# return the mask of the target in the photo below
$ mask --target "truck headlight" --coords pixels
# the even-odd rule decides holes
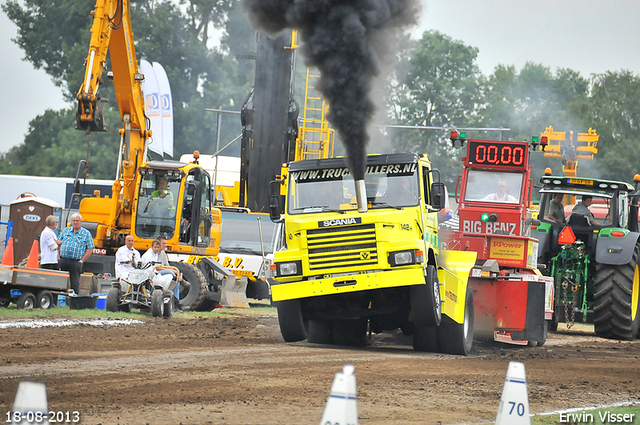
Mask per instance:
[[[277,273],[278,276],[289,276],[298,275],[302,273],[302,266],[301,261],[296,261],[292,262],[276,263]]]
[[[416,261],[415,254],[415,250],[407,250],[403,251],[390,252],[388,257],[389,263],[392,267],[395,266],[414,264]]]

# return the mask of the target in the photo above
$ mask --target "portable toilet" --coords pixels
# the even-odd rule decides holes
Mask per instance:
[[[46,225],[45,221],[47,216],[52,215],[56,215],[60,221],[62,211],[62,207],[56,202],[46,198],[29,196],[12,201],[9,206],[10,210],[9,214],[9,218],[13,223],[14,263],[18,264],[23,260],[28,257],[34,240],[38,239]],[[59,233],[60,229],[56,229],[56,233]]]

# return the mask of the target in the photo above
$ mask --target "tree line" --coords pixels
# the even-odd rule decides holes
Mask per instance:
[[[488,77],[477,66],[478,49],[436,31],[426,31],[417,41],[405,37],[393,52],[393,69],[379,79],[379,110],[371,127],[370,152],[427,152],[447,183],[452,184],[460,170],[461,148],[452,148],[446,131],[391,128],[383,125],[418,126],[446,126],[511,129],[505,132],[467,131],[469,138],[529,140],[550,125],[557,131],[597,129],[599,153],[593,161],[581,161],[577,173],[602,178],[630,181],[637,170],[633,159],[640,153],[640,144],[636,140],[640,123],[640,77],[629,70],[617,70],[586,76],[570,69],[551,69],[543,64],[527,63],[520,71],[512,65],[498,65]],[[161,63],[169,76],[174,102],[175,156],[197,149],[204,153],[213,153],[216,147],[217,115],[206,109],[239,110],[251,89],[254,65],[249,58],[253,55],[255,34],[237,0],[186,0],[182,2],[131,0],[131,15],[138,58]],[[0,173],[74,177],[80,160],[89,158],[91,177],[110,179],[115,175],[120,121],[112,85],[105,83],[101,89],[102,97],[111,99],[105,114],[110,132],[92,134],[90,139],[82,132],[75,130],[75,95],[82,81],[92,19],[93,0],[10,0],[1,8],[18,27],[17,43],[25,53],[25,58],[38,69],[44,69],[62,90],[70,106],[61,110],[49,110],[32,120],[23,143],[0,155]],[[221,118],[220,147],[234,139],[241,129],[239,116],[222,114]],[[551,167],[556,175],[561,173],[560,159],[545,158],[542,154],[532,154],[534,178],[538,178],[545,167]],[[303,61],[299,59],[295,97],[303,104],[304,98]],[[238,154],[237,142],[222,154]]]

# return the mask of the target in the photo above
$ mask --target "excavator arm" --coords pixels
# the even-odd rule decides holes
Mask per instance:
[[[144,99],[141,84],[145,77],[139,72],[130,18],[130,4],[128,0],[97,0],[92,14],[94,19],[91,31],[91,40],[86,63],[85,78],[77,94],[76,128],[87,132],[96,131],[106,131],[106,124],[104,118],[104,107],[107,101],[101,98],[98,92],[103,81],[102,77],[107,64],[105,60],[109,51],[113,72],[108,72],[108,76],[114,83],[116,98],[123,125],[119,132],[121,141],[118,170],[113,186],[107,231],[107,238],[115,231],[119,232],[130,220],[125,219],[119,222],[123,212],[130,212],[136,192],[136,172],[146,160],[146,142],[151,136],[151,131],[147,127],[147,122],[144,112]]]

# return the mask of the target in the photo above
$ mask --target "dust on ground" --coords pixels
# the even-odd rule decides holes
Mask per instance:
[[[3,419],[12,406],[19,382],[25,380],[44,382],[47,387],[50,412],[79,411],[82,424],[319,424],[334,375],[348,362],[356,366],[359,424],[471,424],[492,423],[495,419],[509,360],[525,362],[531,413],[538,413],[567,408],[640,400],[640,341],[627,342],[596,338],[588,325],[550,334],[544,347],[525,347],[476,342],[471,356],[466,357],[414,352],[409,338],[397,333],[373,334],[366,347],[358,348],[282,342],[274,310],[263,315],[232,315],[222,318],[177,316],[167,319],[131,314],[140,322],[117,326],[80,323],[64,327],[0,328],[0,411]]]

